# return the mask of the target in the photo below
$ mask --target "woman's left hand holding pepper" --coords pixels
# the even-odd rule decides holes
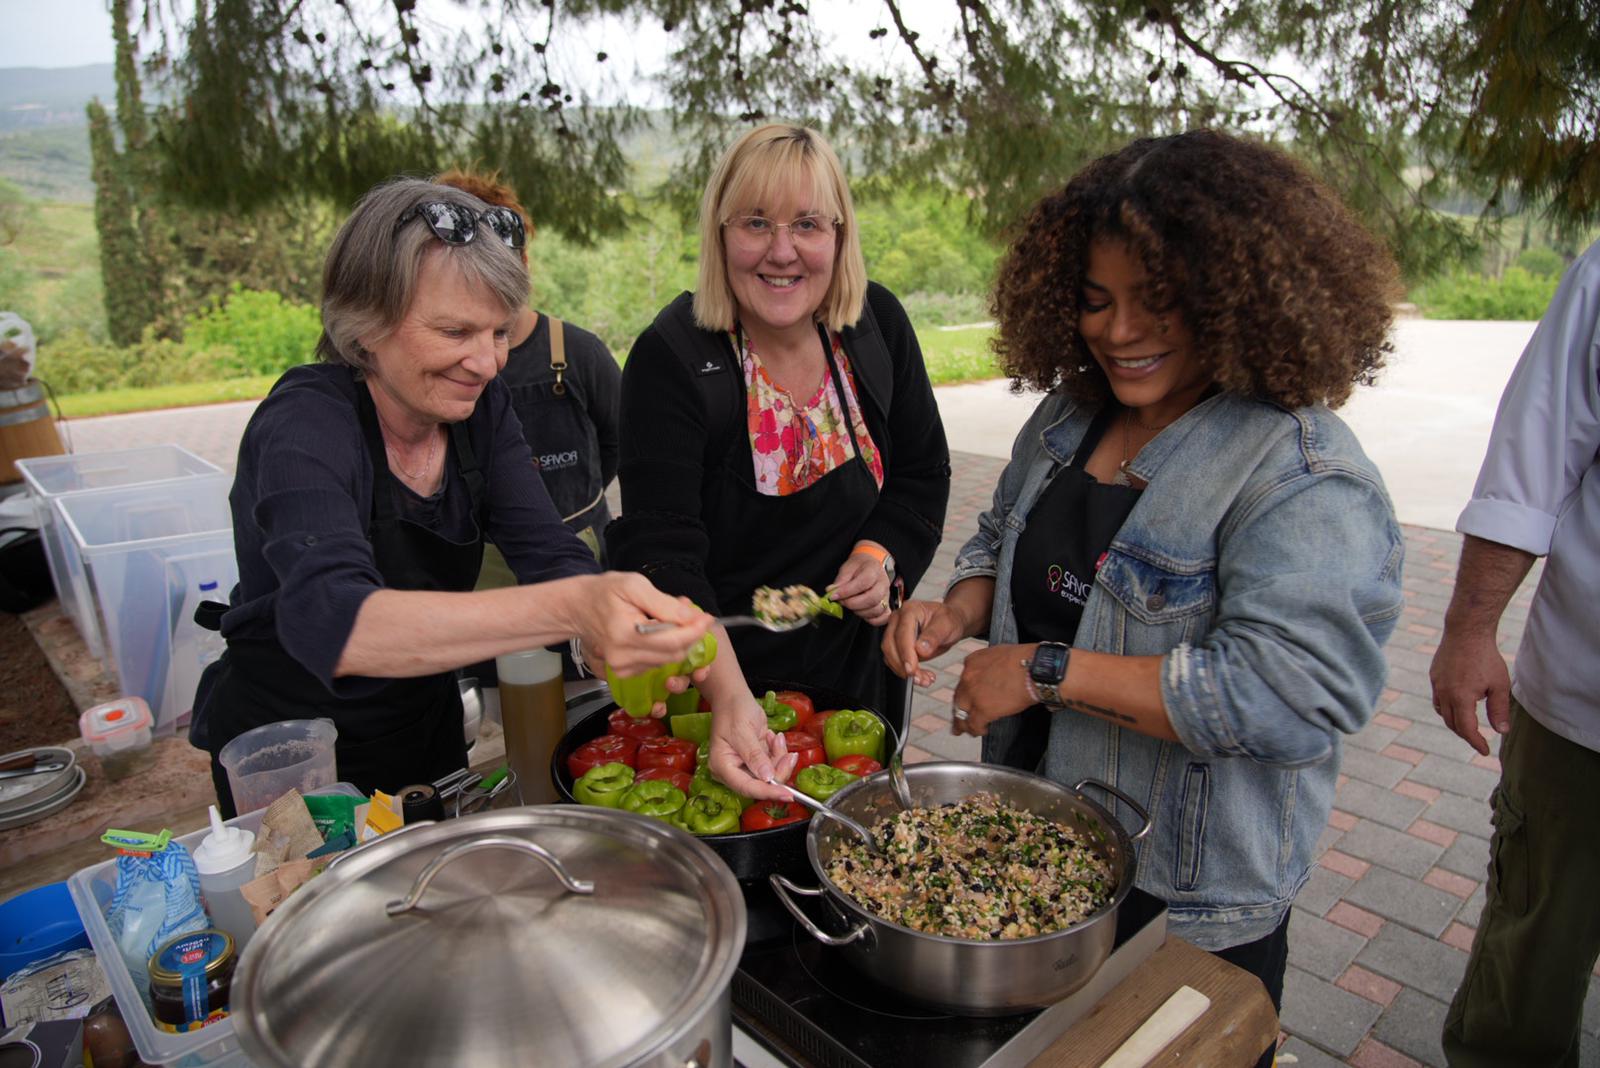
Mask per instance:
[[[1037,649],[1037,643],[1022,645],[998,645],[985,648],[966,656],[953,700],[953,708],[967,711],[967,718],[953,717],[951,733],[984,736],[990,722],[1021,712],[1035,703],[1022,662],[1032,657]]]

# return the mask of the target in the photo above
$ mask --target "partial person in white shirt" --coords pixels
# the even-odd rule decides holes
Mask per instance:
[[[1489,753],[1476,708],[1486,701],[1488,725],[1501,736],[1502,779],[1492,798],[1494,824],[1486,899],[1464,976],[1446,1017],[1442,1043],[1451,1066],[1578,1066],[1583,1004],[1600,948],[1600,834],[1595,826],[1600,815],[1600,246],[1597,242],[1570,267],[1505,388],[1476,487],[1456,526],[1466,536],[1445,629],[1430,670],[1435,710],[1452,730],[1483,754]],[[1537,557],[1546,558],[1511,674],[1496,644],[1496,630],[1507,604]]]

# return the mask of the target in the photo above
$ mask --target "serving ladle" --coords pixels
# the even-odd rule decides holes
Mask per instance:
[[[818,800],[787,784],[777,782],[775,778],[768,778],[766,781],[785,790],[794,801],[816,812],[841,824],[863,840],[870,852],[876,855],[883,855],[883,851],[872,832],[862,824],[823,802]]]

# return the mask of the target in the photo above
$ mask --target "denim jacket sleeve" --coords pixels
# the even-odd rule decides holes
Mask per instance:
[[[1387,496],[1379,483],[1354,468],[1334,466],[1288,478],[1233,512],[1218,533],[1218,606],[1212,627],[1194,644],[1180,644],[1163,658],[1161,695],[1173,726],[1185,746],[1195,752],[1242,757],[1287,768],[1317,763],[1335,750],[1335,734],[1359,731],[1370,718],[1388,672],[1383,648],[1403,607],[1400,579],[1404,542]]]

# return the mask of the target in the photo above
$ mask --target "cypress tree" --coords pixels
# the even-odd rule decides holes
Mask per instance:
[[[93,182],[96,186],[95,220],[99,241],[105,309],[110,336],[117,344],[126,345],[139,341],[145,325],[153,320],[155,309],[150,298],[150,278],[143,253],[143,245],[136,225],[134,202],[122,169],[122,158],[116,147],[110,117],[97,98],[86,107],[89,126]]]

